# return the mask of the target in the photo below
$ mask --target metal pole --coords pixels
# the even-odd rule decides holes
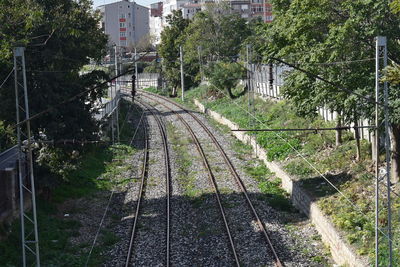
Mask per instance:
[[[35,189],[35,185],[33,169],[32,142],[30,128],[30,120],[28,96],[25,64],[24,47],[16,47],[14,51],[14,62],[15,84],[16,107],[17,123],[18,152],[19,158],[18,162],[19,168],[19,178],[20,200],[21,231],[23,266],[27,265],[26,251],[30,252],[35,256],[36,266],[40,266],[40,260],[37,215]],[[22,151],[22,147],[23,143],[22,138],[23,134],[27,139],[27,153],[29,172],[27,176],[29,175],[30,185],[24,185],[23,173],[24,167],[23,161],[25,161]],[[32,213],[32,219],[25,213],[24,202],[25,190],[31,195]],[[27,240],[31,234],[25,235],[25,217],[29,223],[30,221],[33,225],[34,240]],[[25,118],[26,134],[22,133],[21,125],[19,124],[21,120],[20,117],[23,113],[21,114],[19,109],[25,112]],[[19,90],[21,89],[24,100],[24,106],[21,107],[19,98],[20,96]],[[22,72],[22,82],[18,81],[20,77],[20,72]],[[34,244],[35,248],[33,250],[29,245]]]
[[[117,51],[117,47],[115,44],[114,48],[115,58],[115,75],[118,76],[118,66]],[[115,81],[115,90],[112,98],[114,99],[116,95],[117,88],[117,84],[118,78],[116,78]]]
[[[266,4],[265,0],[263,0],[263,16],[264,24],[266,21]]]
[[[248,110],[249,118],[248,123],[249,127],[252,127],[252,119],[250,114],[252,114],[251,109],[252,101],[251,96],[252,92],[251,92],[253,88],[252,87],[252,83],[251,78],[252,80],[251,65],[251,45],[247,45],[246,47],[247,61],[247,78],[248,96]]]
[[[197,49],[198,49],[198,53],[199,67],[201,77],[201,81],[203,81],[203,75],[202,60],[201,51],[202,47],[200,46],[198,46]]]
[[[19,157],[18,164],[19,168],[18,172],[19,176],[19,180],[20,210],[21,232],[22,255],[23,266],[26,267],[26,260],[25,241],[25,237],[24,214],[24,203],[23,190],[22,186],[23,182],[22,172],[23,166],[22,162],[23,158],[22,151],[21,132],[21,128],[18,126],[17,129],[18,151],[18,159]],[[14,52],[14,66],[15,88],[16,111],[16,118],[17,126],[20,122],[19,101],[18,79],[17,60],[16,58],[17,56],[17,47]]]
[[[382,75],[382,71],[387,65],[387,38],[379,35],[376,39],[376,75],[375,80],[376,91],[375,122],[376,126],[375,139],[375,164],[376,162],[375,173],[376,177],[375,200],[376,211],[375,218],[375,266],[379,266],[380,258],[380,241],[379,237],[381,232],[387,240],[388,258],[388,266],[393,266],[392,228],[391,201],[391,181],[390,177],[391,165],[390,136],[389,114],[388,101],[389,94],[387,81],[383,85],[384,106],[383,110],[384,120],[384,140],[385,156],[386,170],[380,173],[379,166],[379,154],[380,150],[379,139],[379,100],[380,80]],[[387,207],[387,224],[383,222],[380,222],[380,211],[385,209]],[[386,186],[386,196],[380,197],[380,183],[383,182]],[[383,58],[383,62],[379,61]]]
[[[135,74],[136,78],[135,80],[136,86],[136,90],[139,89],[138,84],[138,75],[137,60],[137,53],[136,46],[134,51],[135,55],[135,64],[134,62],[135,66]]]
[[[376,58],[375,89],[375,96],[376,100],[375,109],[375,145],[375,175],[376,179],[375,194],[375,266],[379,266],[379,208],[379,104],[378,106],[379,100],[379,91],[380,87],[379,82],[379,36],[376,39]]]
[[[375,163],[375,175],[376,179],[375,192],[375,266],[379,266],[379,208],[379,105],[377,104],[379,100],[379,40],[377,37],[376,42],[376,62],[375,85],[375,96],[376,100],[375,109]]]
[[[118,144],[120,140],[119,137],[120,136],[119,129],[119,94],[121,86],[119,83],[120,82],[120,78],[116,78],[115,96],[114,99],[116,107],[115,110],[116,128],[117,134],[116,132],[117,138],[117,139]],[[118,64],[118,61],[117,46],[115,46],[115,61],[116,71],[115,73],[117,77],[119,74],[120,73],[119,68],[121,68],[121,63]]]
[[[22,58],[23,78],[24,92],[25,112],[27,132],[28,155],[29,167],[30,178],[31,188],[32,204],[32,208],[34,224],[34,234],[36,242],[35,241],[36,261],[38,266],[40,266],[39,243],[38,235],[37,220],[36,200],[35,189],[35,185],[33,169],[32,148],[32,143],[30,125],[30,120],[28,96],[27,87],[26,73],[25,62],[25,57],[23,52],[22,54]]]
[[[388,219],[387,233],[388,231],[389,259],[389,266],[391,267],[393,262],[393,256],[392,239],[391,206],[391,175],[390,171],[391,167],[390,143],[389,126],[389,116],[388,99],[389,95],[388,88],[388,84],[386,80],[384,83],[384,105],[385,127],[385,139],[386,161],[386,175],[387,197]],[[387,41],[385,36],[384,38],[385,44],[383,54],[383,69],[387,68]]]
[[[182,101],[184,101],[184,77],[183,60],[183,49],[181,45],[180,48],[180,62],[181,76],[181,80],[182,96]]]

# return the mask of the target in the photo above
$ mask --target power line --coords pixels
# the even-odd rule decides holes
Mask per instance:
[[[46,109],[42,111],[37,113],[29,118],[20,122],[18,125],[20,125],[28,121],[31,121],[55,109],[58,107],[70,102],[76,99],[101,87],[108,84],[110,82],[124,75],[133,71],[135,70],[133,69],[129,68],[124,72],[119,74],[95,86],[73,96],[61,102]],[[139,58],[134,61],[134,62],[138,61],[148,54],[150,52],[147,52]]]
[[[384,106],[384,105],[378,102],[377,102],[370,97],[364,96],[358,93],[352,91],[346,88],[328,80],[322,77],[311,72],[298,67],[290,63],[288,63],[281,59],[273,57],[270,57],[270,59],[274,60],[293,68],[302,72],[313,78],[320,80],[340,90],[353,95],[358,96],[358,97],[363,99],[370,103],[375,104],[380,106]]]
[[[13,72],[14,70],[14,68],[12,68],[12,69],[5,79],[0,86],[0,90],[3,86],[7,81]]]
[[[318,175],[328,182],[328,184],[332,186],[337,192],[345,198],[347,202],[348,202],[358,211],[362,213],[362,212],[359,207],[355,204],[337,187],[321,172],[307,159],[302,155],[298,149],[297,149],[288,141],[278,133],[275,132],[276,136],[288,144],[291,149],[313,169],[317,172]],[[231,101],[237,106],[246,113],[247,113],[260,123],[265,126],[268,127],[265,123],[255,116],[247,111],[247,110],[239,105],[236,101]],[[226,96],[224,97],[229,97],[225,92],[221,92]]]
[[[300,63],[302,62],[294,63],[292,64],[294,65],[298,64],[298,65],[302,64],[309,65],[338,65],[352,63],[366,62],[370,61],[374,61],[377,59],[373,58],[368,58],[364,59],[352,60],[345,61],[327,62],[308,62]]]
[[[358,126],[356,127],[344,126],[342,127],[320,128],[292,128],[268,129],[238,129],[232,130],[230,131],[243,132],[281,132],[300,131],[310,131],[314,132],[330,130],[341,130],[360,129],[375,129],[375,126]]]

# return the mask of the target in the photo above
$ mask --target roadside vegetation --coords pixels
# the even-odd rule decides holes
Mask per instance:
[[[126,160],[132,157],[136,150],[129,145],[134,129],[127,116],[128,112],[133,112],[129,103],[124,100],[121,104],[120,122],[121,136],[122,143],[110,146],[107,142],[98,144],[86,144],[84,153],[79,156],[75,164],[68,169],[64,169],[62,178],[53,177],[53,188],[47,193],[40,194],[37,202],[38,214],[39,236],[41,252],[41,263],[46,266],[63,266],[67,261],[69,266],[84,266],[95,235],[91,235],[87,238],[79,238],[87,233],[82,232],[84,226],[78,216],[73,216],[81,213],[88,214],[93,214],[95,226],[99,224],[106,205],[111,192],[122,190],[132,177],[127,176],[133,166],[130,164],[126,164]],[[6,238],[0,242],[0,266],[20,266],[21,254],[20,228],[19,219],[16,219],[11,225],[3,225],[0,230]],[[104,263],[104,252],[109,250],[118,240],[117,236],[105,226],[101,231],[89,261],[89,266],[98,266]],[[79,203],[86,203],[81,207]],[[99,202],[104,204],[98,206]]]
[[[293,132],[278,133],[270,132],[258,132],[253,135],[259,144],[268,151],[267,156],[269,161],[274,161],[281,165],[286,172],[294,177],[301,185],[318,203],[324,212],[331,217],[335,225],[346,233],[346,240],[350,243],[355,245],[359,254],[374,258],[374,181],[373,164],[370,153],[371,146],[366,140],[361,141],[362,157],[358,162],[356,158],[357,150],[356,141],[353,133],[347,131],[343,133],[343,144],[335,147],[335,133],[331,131],[319,131],[315,133]],[[277,102],[255,98],[255,113],[258,122],[256,128],[317,128],[332,127],[332,122],[327,122],[317,117],[311,120],[298,116],[288,101]],[[217,112],[236,123],[242,128],[247,128],[251,118],[248,112],[248,99],[246,94],[233,100],[228,97],[217,93],[207,86],[201,86],[185,92],[185,104],[194,108],[193,100],[197,99],[209,109]],[[259,182],[259,188],[266,195],[266,199],[274,208],[286,210],[290,210],[290,205],[284,191],[280,187],[280,181],[264,166],[249,160],[246,172]],[[237,153],[244,153],[249,147],[245,145],[235,144]],[[394,206],[398,206],[400,201],[396,200]],[[340,192],[331,186],[330,181]],[[232,91],[241,91],[242,87]],[[393,227],[400,227],[397,222]],[[182,103],[179,97],[176,101]]]
[[[357,127],[360,119],[374,120],[374,90],[375,68],[375,39],[378,35],[387,37],[390,63],[382,80],[390,82],[389,104],[390,108],[391,180],[395,193],[399,193],[400,159],[400,118],[399,114],[400,48],[398,41],[400,37],[399,23],[400,1],[396,0],[389,2],[382,0],[372,1],[354,0],[334,1],[272,0],[274,19],[272,23],[263,23],[257,20],[244,24],[222,4],[211,5],[189,21],[184,20],[180,14],[175,13],[168,18],[171,22],[162,35],[159,51],[163,58],[162,68],[168,83],[171,97],[179,95],[179,45],[185,50],[184,58],[186,99],[198,98],[209,108],[216,111],[245,128],[310,128],[337,127],[353,124]],[[279,161],[287,172],[296,177],[300,182],[320,204],[326,213],[331,215],[335,224],[347,233],[348,241],[356,245],[360,254],[374,258],[374,180],[372,156],[370,144],[347,131],[336,131],[299,132],[258,132],[253,134],[260,145],[267,149],[268,160]],[[284,74],[284,83],[281,87],[281,95],[285,100],[279,103],[265,102],[257,99],[255,103],[255,118],[251,118],[247,112],[247,86],[239,86],[239,81],[244,78],[248,61],[257,64],[291,65],[292,69]],[[338,113],[336,121],[326,123],[316,115],[321,106]],[[394,240],[396,255],[394,261],[398,265],[398,234],[395,230]],[[381,253],[386,253],[387,238],[381,233]],[[380,213],[379,221],[382,226],[387,225],[387,211]],[[399,210],[399,197],[393,197],[393,215]],[[393,230],[400,226],[398,218],[393,218]],[[387,265],[386,255],[381,255],[382,265]],[[207,81],[208,86],[199,85],[202,78]]]

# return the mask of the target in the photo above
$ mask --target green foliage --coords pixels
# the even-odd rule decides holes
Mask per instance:
[[[240,79],[245,78],[246,72],[245,68],[241,65],[237,63],[233,62],[234,63],[228,62],[217,62],[209,65],[206,72],[206,75],[209,79],[210,83],[218,89],[222,91],[226,91],[231,98],[235,97],[232,92],[232,88],[236,87]]]
[[[302,69],[312,73],[317,74],[334,83],[362,95],[372,95],[374,74],[375,70],[373,64],[356,62],[356,60],[370,58],[374,53],[374,38],[378,35],[388,36],[389,48],[392,52],[390,56],[395,61],[399,61],[400,49],[396,42],[400,34],[400,30],[397,26],[400,22],[399,16],[394,16],[385,0],[374,1],[348,0],[338,2],[326,0],[316,2],[309,0],[305,1],[301,0],[290,1],[272,0],[275,15],[274,20],[269,27],[264,28],[264,34],[260,37],[267,41],[261,49],[266,57],[271,56],[282,58],[289,62],[297,62]],[[318,107],[324,106],[343,114],[343,118],[349,122],[353,121],[361,116],[372,117],[372,104],[358,98],[335,87],[315,79],[300,71],[294,70],[287,74],[283,91],[284,96],[292,100],[297,111],[303,114],[310,114],[315,113]],[[319,64],[323,62],[331,63],[333,64]],[[347,62],[335,64],[333,62]]]
[[[179,48],[183,43],[184,30],[189,25],[189,21],[183,18],[180,10],[176,10],[172,12],[172,15],[167,16],[167,22],[170,26],[165,27],[161,35],[161,42],[158,49],[159,54],[163,58],[162,65],[164,75],[173,91],[170,93],[175,96],[176,95],[176,91],[180,84],[180,71],[179,52]]]
[[[393,13],[396,14],[400,13],[400,1],[398,0],[393,0],[390,4],[390,6],[392,10]]]
[[[267,156],[269,161],[278,160],[284,160],[293,150],[293,148],[298,149],[300,148],[300,141],[295,138],[289,138],[289,134],[277,134],[273,132],[263,132],[257,135],[257,142],[261,145],[267,149]]]
[[[194,18],[190,23],[186,20],[182,18],[181,12],[175,12],[166,20],[169,20],[169,26],[165,28],[161,35],[161,43],[159,47],[159,51],[160,55],[163,59],[163,72],[172,90],[172,95],[176,96],[177,89],[180,85],[180,76],[179,45],[183,46],[184,54],[185,86],[189,88],[198,84],[202,75],[207,67],[204,65],[208,61],[222,61],[226,63],[216,63],[223,68],[219,74],[221,79],[223,79],[222,85],[230,89],[227,79],[223,77],[228,75],[231,70],[234,75],[233,80],[243,76],[239,68],[228,63],[236,60],[243,43],[251,32],[245,20],[235,13],[230,13],[230,7],[226,4],[206,4],[206,9],[196,14]],[[213,71],[209,70],[207,74],[213,74]],[[210,66],[214,71],[218,68]],[[214,80],[218,80],[216,74]],[[238,81],[234,81],[233,86]]]
[[[74,266],[81,266],[85,265],[87,254],[87,250],[82,250],[82,246],[86,244],[77,244],[71,243],[70,237],[79,235],[80,222],[63,217],[60,217],[57,204],[61,203],[72,198],[91,197],[97,192],[101,191],[108,190],[119,185],[120,181],[116,180],[124,170],[122,167],[127,165],[122,160],[128,157],[131,157],[134,152],[133,148],[123,145],[117,145],[109,147],[92,147],[92,150],[82,157],[81,164],[76,170],[71,171],[66,174],[66,180],[62,181],[54,191],[52,201],[46,201],[39,199],[38,206],[38,221],[39,227],[43,227],[39,232],[39,237],[41,249],[41,259],[44,266],[63,266],[67,260],[69,265]],[[0,266],[10,266],[20,265],[20,231],[19,220],[16,220],[11,226],[9,230],[10,234],[5,241],[0,242]],[[118,241],[118,237],[105,229],[100,236],[101,243],[94,249],[90,264],[90,266],[99,266],[104,259],[101,255],[107,249]]]
[[[69,265],[80,266],[85,265],[86,253],[83,253],[81,249],[74,245],[69,241],[70,237],[79,235],[78,231],[81,225],[78,221],[73,220],[57,216],[57,209],[55,205],[39,199],[38,204],[38,224],[46,228],[46,230],[39,231],[39,236],[41,252],[41,260],[44,265],[51,266],[61,266],[67,261]],[[0,257],[0,265],[5,266],[17,266],[21,265],[20,246],[19,220],[18,220],[11,226],[11,233],[7,240],[0,242],[0,253],[3,257]],[[100,255],[96,254],[95,253],[98,260]]]
[[[305,178],[309,177],[314,174],[314,170],[312,170],[308,164],[302,160],[295,161],[295,160],[290,162],[285,166],[285,170],[291,175],[295,175],[301,178]]]
[[[5,126],[3,121],[0,120],[0,151],[2,151],[6,149],[11,147],[16,142],[15,137],[15,132],[12,128],[11,126]]]
[[[205,62],[216,61],[222,61],[229,62],[234,61],[237,57],[243,42],[250,33],[249,27],[244,19],[238,14],[230,12],[230,8],[228,4],[224,3],[209,3],[205,5],[205,10],[196,14],[193,20],[187,28],[185,32],[185,41],[184,45],[185,55],[185,62],[191,73],[197,74],[195,78],[198,82],[200,78],[200,64],[204,68]]]
[[[161,64],[159,63],[155,60],[153,60],[150,64],[143,69],[143,72],[150,73],[160,73],[162,68],[161,69]]]
[[[384,79],[386,81],[388,81],[391,85],[398,86],[400,83],[400,65],[393,63],[393,65],[387,67],[386,72]]]
[[[30,111],[32,115],[64,101],[80,93],[108,78],[100,69],[80,76],[79,72],[83,66],[89,64],[89,57],[97,61],[104,55],[107,37],[97,26],[100,18],[98,13],[92,11],[91,1],[86,0],[78,1],[63,0],[59,1],[47,0],[41,1],[33,0],[28,2],[24,1],[0,1],[0,21],[4,27],[0,27],[0,77],[5,77],[12,68],[12,48],[17,40],[28,46],[25,52],[27,71]],[[88,94],[84,94],[74,100],[55,109],[36,119],[31,124],[32,131],[36,139],[40,139],[43,134],[50,140],[67,139],[96,139],[97,126],[91,114],[95,102],[103,92],[103,88],[99,88]],[[9,79],[0,90],[0,98],[4,100],[0,108],[0,119],[4,121],[7,126],[15,123],[14,79]]]

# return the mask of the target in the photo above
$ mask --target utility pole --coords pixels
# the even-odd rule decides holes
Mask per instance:
[[[135,46],[134,54],[135,52],[134,57],[135,63],[134,61],[135,67],[135,71],[136,81],[135,79],[136,85],[136,89],[139,89],[138,84],[138,77],[139,79],[138,75],[137,60],[138,56],[137,58],[137,50]]]
[[[199,67],[201,77],[201,81],[203,81],[203,76],[204,76],[203,72],[202,59],[202,54],[201,52],[202,48],[203,47],[199,46],[196,48],[198,49],[198,53]]]
[[[17,134],[18,144],[18,165],[20,204],[21,236],[22,250],[22,263],[24,267],[35,265],[40,267],[40,260],[37,217],[35,189],[35,183],[33,170],[32,147],[32,139],[30,129],[30,119],[28,97],[25,64],[24,47],[16,47],[14,50],[14,64],[15,86]],[[31,201],[32,207],[32,218],[25,211],[25,198]],[[27,233],[28,224],[32,226],[33,230]],[[22,151],[24,148],[27,158]],[[28,162],[28,170],[25,163]],[[27,253],[33,257],[27,256]],[[23,142],[26,142],[25,147]]]
[[[253,117],[255,112],[254,107],[254,92],[253,75],[255,68],[253,71],[253,65],[251,62],[252,53],[251,49],[251,45],[247,45],[246,47],[247,61],[247,72],[248,100],[248,105],[249,119],[248,123],[250,128],[254,128]]]
[[[116,126],[117,134],[117,141],[119,144],[119,107],[118,109],[119,103],[119,94],[120,90],[118,89],[118,85],[119,87],[122,85],[119,85],[118,84],[120,80],[119,78],[116,78],[115,91],[114,99],[115,111]],[[115,46],[115,73],[116,77],[119,75],[118,62],[118,55],[117,46]],[[114,141],[113,142],[114,144]]]
[[[263,16],[264,24],[266,21],[266,4],[265,0],[263,0]]]
[[[182,95],[182,101],[184,101],[184,77],[183,60],[183,49],[181,45],[180,48],[180,63],[181,75],[181,79]]]
[[[376,79],[375,84],[376,88],[375,97],[376,95],[375,115],[375,143],[375,174],[376,178],[375,199],[376,212],[375,217],[375,266],[378,266],[381,261],[380,254],[384,255],[388,255],[388,265],[389,267],[393,266],[392,229],[391,200],[391,189],[390,170],[391,166],[390,143],[389,129],[388,86],[387,82],[383,82],[384,110],[384,120],[383,124],[384,128],[384,141],[386,168],[381,170],[379,167],[380,141],[379,130],[380,124],[379,120],[380,114],[379,115],[380,108],[379,104],[380,100],[380,94],[381,80],[383,72],[387,65],[387,38],[379,35],[376,39]],[[389,251],[380,253],[381,243],[383,243],[382,247]],[[382,191],[380,187],[381,183],[383,186]]]

